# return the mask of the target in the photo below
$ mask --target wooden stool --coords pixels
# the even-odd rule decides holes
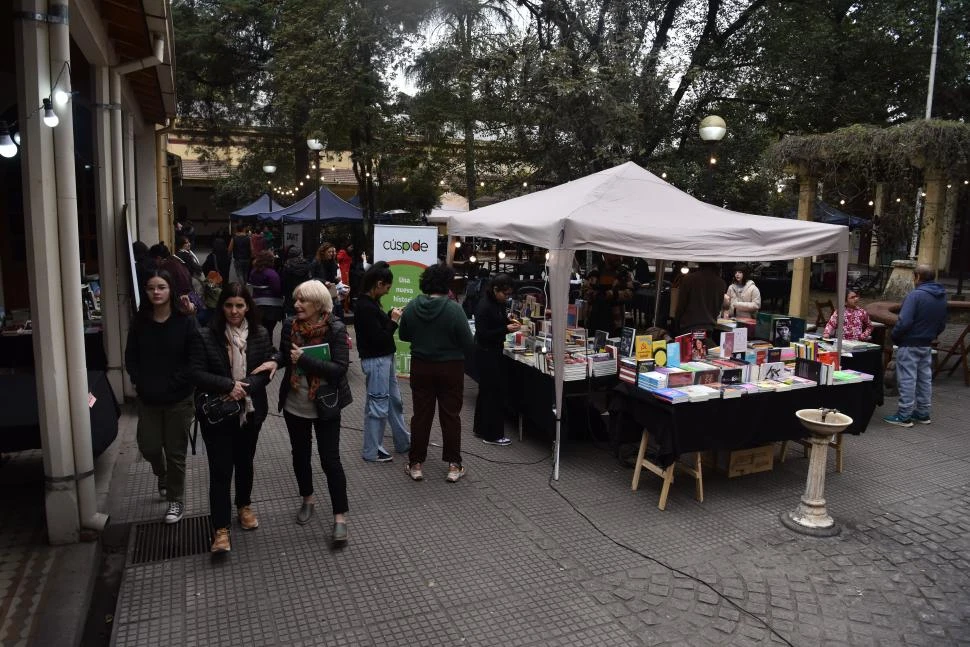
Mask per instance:
[[[649,438],[649,432],[644,429],[636,462],[631,488],[634,492],[638,489],[641,471],[644,467],[664,480],[658,505],[659,510],[665,510],[670,487],[673,482],[675,469],[679,469],[694,477],[696,488],[695,497],[699,502],[703,502],[703,483],[701,457],[701,452],[694,452],[695,456],[693,467],[682,464],[676,461],[664,469],[646,458],[646,454]]]
[[[843,434],[839,433],[834,435],[828,446],[835,450],[836,460],[836,473],[842,473],[843,469],[843,447],[842,438]],[[785,462],[789,442],[796,442],[803,446],[805,458],[810,456],[811,448],[811,443],[806,440],[795,440],[793,441],[783,441],[779,459],[781,463]]]

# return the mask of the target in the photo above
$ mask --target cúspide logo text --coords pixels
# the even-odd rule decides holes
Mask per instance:
[[[383,242],[383,249],[391,251],[399,251],[428,252],[428,242],[418,241],[410,242],[391,239]]]

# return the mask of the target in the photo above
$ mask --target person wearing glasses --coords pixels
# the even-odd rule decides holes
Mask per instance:
[[[503,348],[506,335],[520,330],[521,324],[507,313],[506,305],[513,292],[511,277],[503,273],[492,278],[476,310],[475,357],[479,375],[479,389],[475,410],[473,431],[485,444],[507,446],[512,442],[505,434],[504,415],[506,400],[506,379],[503,369]]]

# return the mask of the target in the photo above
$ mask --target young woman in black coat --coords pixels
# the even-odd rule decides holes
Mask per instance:
[[[217,553],[230,551],[230,487],[235,470],[235,504],[240,525],[244,531],[258,528],[259,522],[251,506],[251,494],[253,482],[253,463],[259,432],[268,412],[266,387],[277,369],[274,349],[265,329],[259,324],[256,307],[246,287],[237,283],[231,283],[222,290],[212,322],[194,338],[191,353],[192,378],[197,390],[197,400],[204,394],[242,402],[241,413],[212,425],[205,415],[199,415],[202,434],[206,445],[210,476],[209,489],[210,511],[215,531],[211,551]]]
[[[334,386],[338,392],[337,405],[341,410],[353,401],[346,375],[349,364],[349,339],[345,325],[332,315],[334,305],[327,288],[319,280],[309,280],[298,286],[293,293],[295,317],[286,320],[282,328],[279,354],[280,366],[285,372],[280,386],[279,403],[291,441],[293,465],[302,501],[296,520],[299,525],[309,523],[315,504],[311,467],[312,433],[315,428],[318,450],[323,470],[326,476],[334,520],[332,540],[336,545],[347,541],[346,513],[349,509],[346,480],[339,453],[340,415],[327,419],[320,417],[315,400],[318,389],[325,385]],[[325,344],[329,344],[330,360],[321,360],[303,352],[304,347]]]
[[[506,303],[513,290],[511,279],[507,274],[499,274],[491,279],[477,307],[475,314],[475,324],[476,360],[479,373],[479,389],[476,404],[473,430],[475,435],[482,438],[485,444],[508,446],[512,441],[504,434],[504,415],[506,400],[506,377],[503,372],[503,350],[505,335],[520,330],[520,324],[510,318],[506,311]]]

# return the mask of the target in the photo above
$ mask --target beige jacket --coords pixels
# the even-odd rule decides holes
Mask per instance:
[[[761,306],[761,298],[760,291],[753,280],[748,280],[744,286],[740,286],[733,282],[728,288],[724,298],[726,311],[729,316],[738,317],[747,317],[756,319]]]

